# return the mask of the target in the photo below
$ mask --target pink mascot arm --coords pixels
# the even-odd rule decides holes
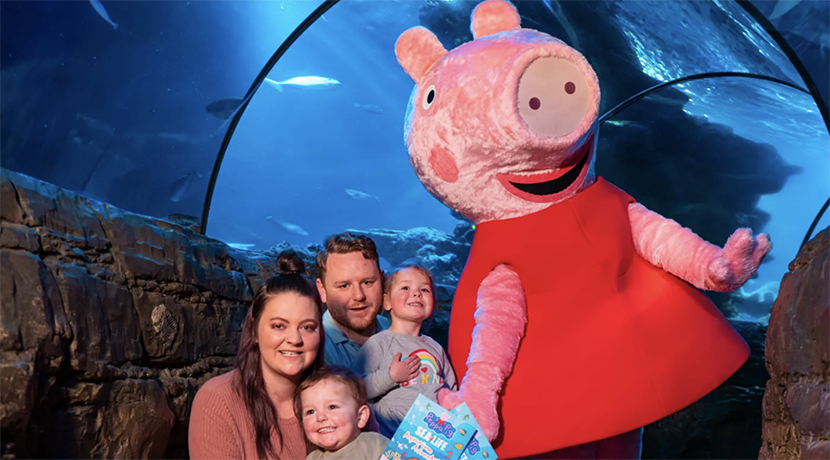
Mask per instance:
[[[635,248],[640,255],[652,264],[686,281],[700,289],[724,292],[730,292],[742,286],[756,270],[763,259],[772,247],[767,234],[759,234],[754,240],[750,229],[740,228],[732,234],[723,248],[709,243],[671,219],[667,219],[637,203],[631,203],[629,207],[629,216]]]
[[[438,395],[439,404],[450,410],[465,401],[488,440],[496,439],[499,429],[499,417],[497,411],[498,399],[505,379],[511,372],[527,322],[526,299],[519,275],[507,265],[499,265],[483,280],[478,292],[477,307],[474,317],[476,324],[472,334],[472,344],[467,363],[468,368],[457,393],[443,388]]]

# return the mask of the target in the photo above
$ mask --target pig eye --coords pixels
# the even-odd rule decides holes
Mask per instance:
[[[435,86],[431,85],[427,90],[423,100],[423,104],[422,105],[425,110],[429,108],[432,104],[435,98]]]

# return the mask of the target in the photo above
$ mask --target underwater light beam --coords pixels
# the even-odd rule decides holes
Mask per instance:
[[[783,37],[764,15],[748,0],[735,0],[769,35],[785,54],[796,69],[807,87],[806,89],[780,79],[754,74],[738,72],[716,72],[693,75],[655,85],[625,100],[604,114],[599,121],[603,123],[634,102],[664,87],[675,85],[687,81],[718,77],[740,77],[762,79],[778,83],[811,94],[824,120],[826,127],[830,133],[830,115],[827,107],[809,73],[801,61]],[[280,46],[257,77],[246,95],[242,104],[232,119],[224,138],[215,162],[206,194],[203,210],[200,232],[205,235],[214,187],[230,140],[241,117],[252,97],[281,57],[299,37],[318,19],[340,0],[326,0],[303,21]],[[819,212],[805,237],[802,247],[806,244],[816,225],[830,204],[830,198]]]
[[[828,132],[830,132],[830,110],[821,96],[817,86],[813,80],[810,74],[798,56],[778,30],[749,0],[735,0],[757,23],[761,25],[789,59],[801,77],[819,110],[821,114]],[[809,240],[815,227],[830,204],[830,197],[817,214],[804,239],[799,251],[804,247]]]

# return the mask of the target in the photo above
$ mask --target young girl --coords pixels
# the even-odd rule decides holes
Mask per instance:
[[[391,439],[419,393],[437,402],[437,393],[442,388],[457,389],[456,377],[444,350],[433,338],[420,334],[422,323],[431,316],[434,307],[433,278],[429,271],[419,265],[404,265],[387,276],[384,285],[384,309],[390,312],[391,324],[389,329],[376,334],[369,338],[359,351],[353,369],[364,377],[368,397],[373,403],[382,434]]]

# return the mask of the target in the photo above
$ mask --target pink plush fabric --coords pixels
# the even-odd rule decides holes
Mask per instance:
[[[512,28],[519,23],[519,15],[510,3],[499,0],[489,0],[478,5],[473,13],[473,29],[486,36],[464,44],[447,54],[434,34],[421,27],[409,29],[400,36],[396,45],[396,54],[401,65],[417,84],[408,108],[405,136],[413,168],[426,188],[450,207],[475,223],[521,216],[544,209],[553,203],[565,200],[592,184],[595,177],[593,166],[600,92],[598,80],[591,67],[582,55],[553,37],[533,30]],[[546,114],[551,123],[568,122],[576,126],[567,135],[555,137],[533,132],[520,114],[517,101],[521,86],[532,82],[520,81],[527,67],[539,58],[555,58],[572,67],[577,96],[586,97],[588,107],[579,113],[557,112],[563,106],[558,99],[545,100],[538,113]],[[547,172],[554,174],[573,165],[577,155],[588,155],[588,163],[572,186],[561,192],[535,202],[508,191],[499,179],[500,174],[531,175]],[[547,74],[541,83],[555,81],[555,75]],[[494,13],[507,15],[496,20]],[[561,88],[563,98],[567,96]]]
[[[396,43],[396,56],[399,62],[406,72],[416,80],[421,78],[432,64],[448,52],[433,33],[422,27],[414,27],[404,32],[399,38]]]
[[[760,234],[753,240],[751,230],[743,228],[735,231],[723,249],[707,242],[687,228],[670,219],[665,218],[639,204],[635,203],[629,206],[629,215],[635,247],[638,253],[649,262],[690,283],[700,289],[724,292],[730,292],[742,286],[756,270],[764,257],[772,248],[767,234]]]
[[[505,378],[510,374],[527,321],[526,304],[521,281],[517,273],[507,265],[499,265],[484,279],[479,290],[477,309],[474,315],[476,326],[473,332],[473,345],[467,361],[468,370],[461,383],[459,392],[452,392],[446,389],[439,392],[439,404],[450,410],[462,402],[466,402],[489,440],[495,439],[499,430],[499,419],[496,409],[499,395]]]
[[[512,4],[505,2],[483,2],[475,11],[475,17],[471,25],[471,30],[475,39],[505,31],[520,28],[520,19],[517,11]]]

